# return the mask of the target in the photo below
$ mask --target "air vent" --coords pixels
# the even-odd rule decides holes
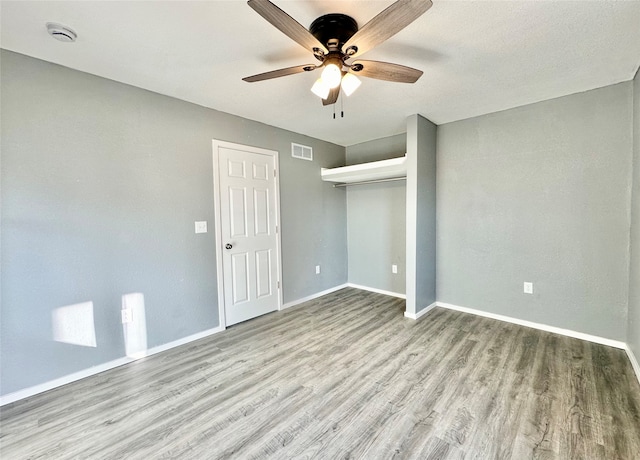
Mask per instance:
[[[291,146],[292,153],[292,157],[305,160],[312,161],[313,159],[313,154],[312,147],[302,145],[294,143],[292,143]]]

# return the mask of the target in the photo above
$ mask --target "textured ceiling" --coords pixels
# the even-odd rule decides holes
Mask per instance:
[[[361,58],[403,64],[425,71],[422,77],[415,85],[364,79],[360,88],[344,102],[344,118],[333,119],[333,106],[325,107],[309,90],[318,74],[305,73],[257,83],[242,82],[243,77],[280,68],[316,62],[311,55],[264,20],[241,0],[225,1],[151,1],[1,2],[1,47],[13,51],[251,119],[346,146],[403,132],[407,115],[418,113],[440,124],[630,80],[640,65],[640,1],[456,1],[434,0],[434,6],[411,25]],[[335,12],[349,14],[362,26],[393,1],[291,1],[273,0],[280,7],[306,27],[319,15]],[[60,43],[47,35],[45,22],[59,22],[74,28],[79,36],[75,44]]]

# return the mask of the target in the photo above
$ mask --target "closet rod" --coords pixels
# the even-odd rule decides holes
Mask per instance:
[[[393,178],[381,179],[364,181],[348,183],[334,184],[333,188],[338,187],[343,187],[355,185],[361,185],[377,183],[395,181],[406,180],[406,177],[396,177],[398,178]]]

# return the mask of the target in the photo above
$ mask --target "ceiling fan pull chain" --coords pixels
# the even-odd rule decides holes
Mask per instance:
[[[344,96],[341,94],[342,97],[340,97],[341,107],[341,118],[344,118],[344,111],[343,106]],[[340,90],[342,94],[342,87]]]

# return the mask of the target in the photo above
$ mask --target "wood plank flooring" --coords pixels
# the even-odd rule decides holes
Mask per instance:
[[[6,406],[1,411],[0,454],[3,459],[258,459],[262,458],[329,459],[640,459],[640,389],[624,351],[471,315],[437,308],[417,322],[403,317],[404,300],[348,288],[286,311],[274,313],[232,327],[219,334]]]

